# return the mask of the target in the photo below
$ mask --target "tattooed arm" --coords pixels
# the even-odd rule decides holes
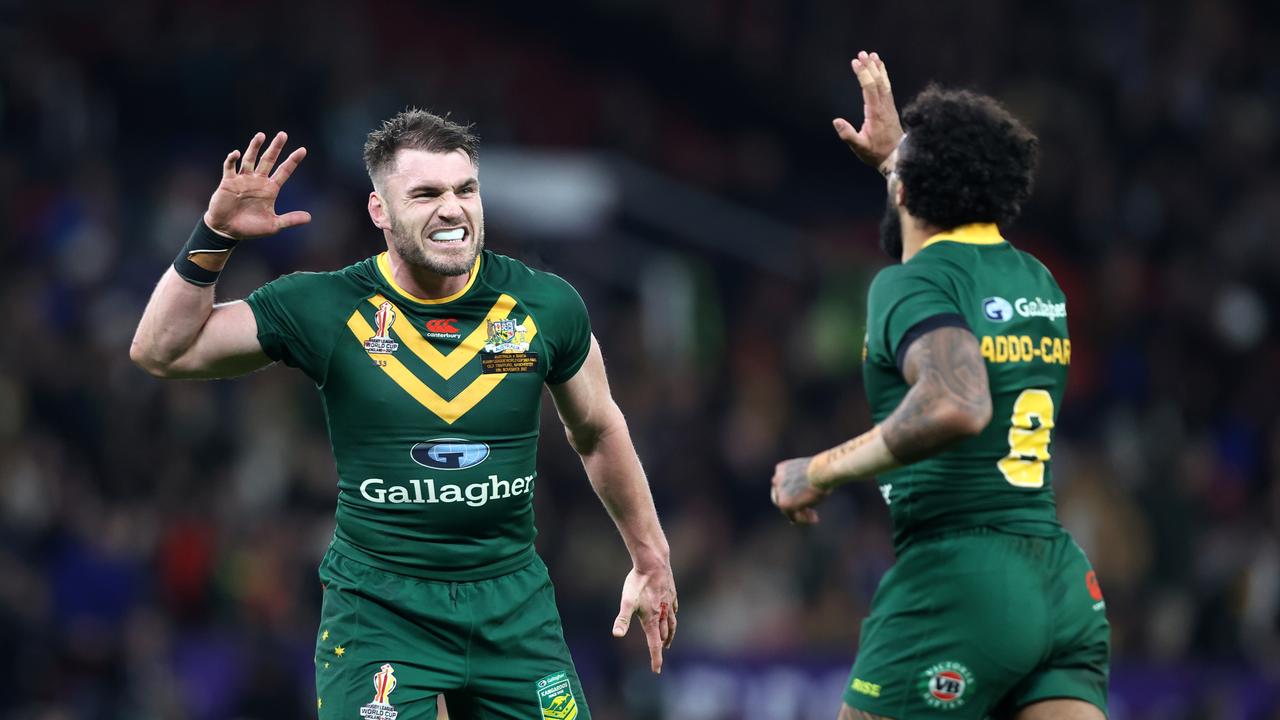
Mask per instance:
[[[911,387],[899,405],[885,421],[864,434],[812,457],[787,460],[777,465],[773,481],[773,501],[793,522],[812,523],[818,519],[813,507],[833,489],[852,480],[862,479],[933,456],[953,443],[980,433],[990,421],[992,410],[986,370],[976,338],[967,328],[941,327],[919,337],[907,348],[902,374]]]

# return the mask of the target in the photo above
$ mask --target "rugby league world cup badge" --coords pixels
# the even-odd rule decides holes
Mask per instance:
[[[379,672],[374,675],[375,694],[372,702],[363,706],[360,711],[361,717],[365,720],[396,720],[398,713],[388,701],[389,696],[396,686],[397,682],[394,675],[393,667],[389,664],[383,664]]]

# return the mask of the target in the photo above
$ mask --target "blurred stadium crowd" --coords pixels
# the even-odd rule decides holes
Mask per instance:
[[[149,291],[203,210],[224,154],[259,130],[285,129],[311,152],[282,197],[282,208],[311,210],[312,225],[238,250],[219,292],[231,299],[288,270],[336,268],[376,252],[383,241],[364,216],[363,135],[382,118],[411,103],[478,123],[482,177],[519,209],[558,192],[537,173],[486,179],[486,154],[589,157],[646,168],[651,180],[572,233],[490,206],[488,247],[564,274],[584,294],[668,530],[682,600],[680,633],[662,678],[649,677],[641,641],[608,637],[628,557],[546,406],[538,504],[539,546],[556,580],[567,632],[596,718],[831,718],[872,591],[892,559],[887,513],[873,486],[841,491],[812,531],[789,527],[767,502],[773,462],[833,445],[869,423],[859,377],[865,286],[884,260],[874,242],[884,187],[830,132],[832,116],[862,117],[847,61],[857,49],[879,49],[892,72],[900,106],[931,78],[996,94],[1040,134],[1044,150],[1036,197],[1008,237],[1045,260],[1067,292],[1076,355],[1054,451],[1060,515],[1098,567],[1114,629],[1114,718],[1280,718],[1280,382],[1280,134],[1280,33],[1262,3],[973,0],[962,4],[836,2],[575,0],[562,3],[324,3],[297,10],[251,3],[126,0],[106,6],[56,0],[0,13],[0,315],[9,325],[0,360],[0,719],[295,718],[311,714],[313,639],[320,595],[314,569],[332,528],[335,474],[316,393],[300,375],[277,367],[237,381],[159,383],[129,364],[126,347]],[[778,232],[728,234],[716,218],[668,200],[704,192],[717,213]]]

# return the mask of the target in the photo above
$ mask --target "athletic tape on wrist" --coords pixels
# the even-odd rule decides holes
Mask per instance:
[[[176,257],[173,265],[178,275],[186,281],[199,286],[208,286],[216,283],[228,257],[239,241],[220,235],[209,228],[201,217],[196,225],[188,241]]]

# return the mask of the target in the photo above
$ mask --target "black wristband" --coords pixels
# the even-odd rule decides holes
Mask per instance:
[[[202,217],[198,222],[186,244],[175,258],[173,265],[178,275],[186,281],[199,286],[208,286],[216,283],[227,258],[239,241],[218,234],[208,227]],[[192,258],[202,256],[209,258],[218,257],[218,262],[214,263],[218,269],[212,270],[197,263]]]

